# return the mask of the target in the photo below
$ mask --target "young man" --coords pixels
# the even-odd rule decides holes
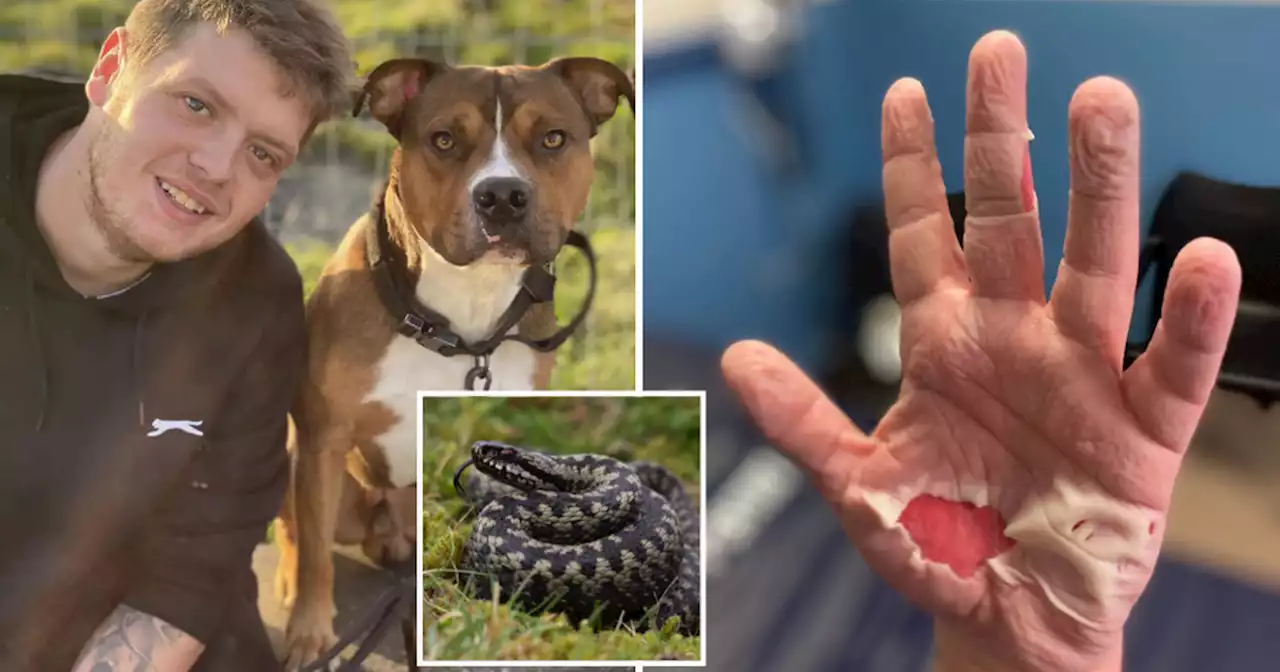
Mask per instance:
[[[351,49],[328,11],[310,0],[141,0],[124,26],[110,34],[86,83],[74,85],[15,75],[0,76],[0,540],[0,670],[278,670],[258,614],[250,555],[281,504],[287,480],[286,419],[305,362],[302,292],[298,270],[255,218],[317,124],[349,108]]]

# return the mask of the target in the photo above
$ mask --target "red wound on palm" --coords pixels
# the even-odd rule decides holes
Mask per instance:
[[[1004,536],[1005,521],[999,512],[991,506],[979,507],[971,503],[950,501],[931,495],[921,495],[910,501],[901,514],[898,520],[919,548],[924,559],[948,565],[958,576],[967,578],[975,573],[982,562],[1013,547],[1016,542]]]

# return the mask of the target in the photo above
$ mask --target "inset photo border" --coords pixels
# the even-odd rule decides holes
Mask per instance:
[[[435,668],[539,666],[565,668],[705,666],[705,498],[706,395],[703,391],[621,391],[419,392],[418,461],[422,468],[419,503],[417,646],[418,666]]]

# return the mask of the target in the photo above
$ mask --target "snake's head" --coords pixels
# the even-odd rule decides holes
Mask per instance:
[[[560,469],[554,459],[540,453],[493,441],[478,441],[472,445],[472,460],[476,468],[483,473],[507,485],[523,490],[552,490],[565,491],[570,489],[572,485],[561,473]]]

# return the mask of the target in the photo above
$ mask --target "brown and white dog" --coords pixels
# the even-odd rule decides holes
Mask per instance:
[[[537,67],[452,67],[413,57],[385,62],[369,74],[356,104],[357,115],[366,98],[372,114],[398,139],[385,192],[372,212],[354,223],[323,272],[307,305],[310,369],[292,416],[293,481],[275,530],[280,553],[275,592],[292,609],[286,639],[289,671],[309,663],[335,642],[332,545],[357,543],[372,560],[385,564],[408,562],[417,546],[417,391],[462,389],[477,373],[492,390],[523,390],[547,387],[555,355],[529,346],[557,329],[553,301],[527,304],[515,327],[506,330],[508,308],[528,290],[528,269],[541,269],[556,257],[586,205],[595,167],[589,142],[625,96],[634,111],[634,87],[628,75],[608,62],[592,58],[561,58]],[[414,322],[388,310],[397,287],[432,320]],[[492,346],[506,333],[512,334],[484,358],[439,346],[453,338]]]

